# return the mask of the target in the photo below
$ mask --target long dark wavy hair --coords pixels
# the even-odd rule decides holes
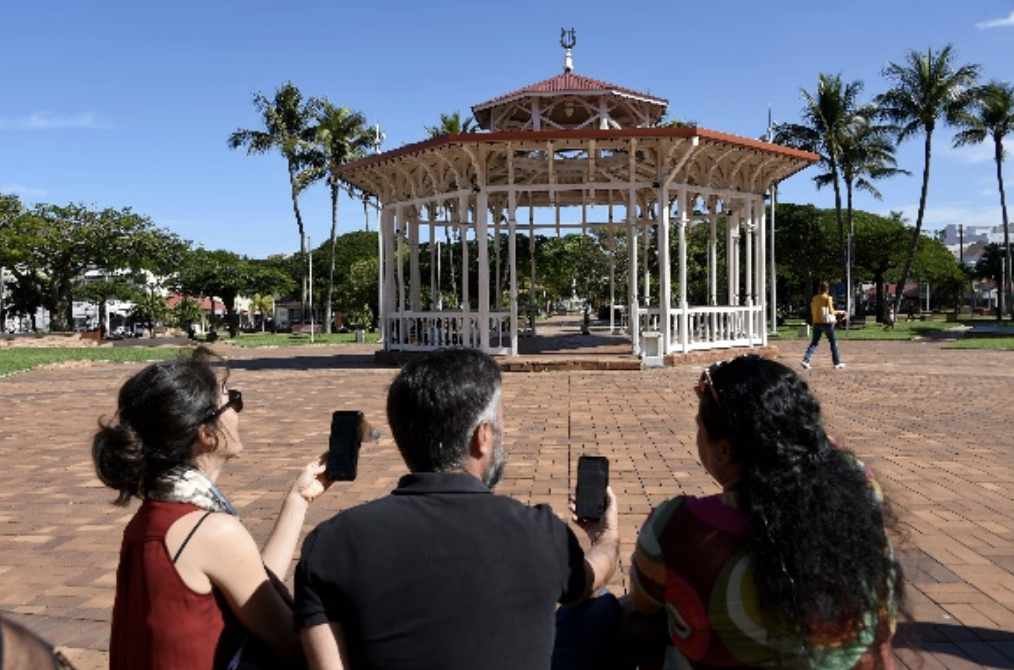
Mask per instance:
[[[801,377],[782,364],[752,355],[713,365],[708,371],[715,394],[705,391],[700,394],[700,418],[711,439],[727,439],[743,475],[734,486],[738,504],[752,528],[749,545],[760,603],[773,643],[789,655],[786,666],[805,666],[807,654],[823,640],[867,628],[869,613],[875,613],[878,627],[886,629],[886,619],[901,610],[903,595],[902,570],[895,559],[885,527],[893,524],[893,517],[852,452],[831,444],[821,421],[820,404]],[[887,631],[877,630],[878,640]]]

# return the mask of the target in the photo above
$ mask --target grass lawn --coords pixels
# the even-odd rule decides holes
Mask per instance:
[[[864,328],[849,330],[838,328],[835,333],[840,340],[909,340],[919,337],[929,337],[952,329],[977,325],[996,325],[998,321],[990,317],[960,319],[956,322],[948,322],[940,316],[939,320],[929,321],[908,321],[903,318],[899,320],[893,330],[885,330],[883,326],[869,318]],[[799,335],[799,327],[804,322],[789,320],[786,325],[778,328],[779,338],[783,340],[793,340],[808,339]],[[967,345],[963,348],[987,348]],[[959,336],[962,331],[958,330],[954,335]],[[1006,320],[1003,325],[1011,325]]]
[[[245,347],[270,347],[311,345],[310,334],[240,333],[236,339],[220,338],[217,343],[225,343]],[[348,333],[318,334],[313,335],[313,343],[318,345],[349,344],[355,343],[355,335],[353,331]],[[366,344],[373,344],[377,342],[379,337],[376,333],[366,333]]]
[[[58,348],[7,347],[0,349],[0,377],[50,363],[81,360],[120,362],[144,362],[167,359],[189,354],[192,350],[185,348],[100,347]]]

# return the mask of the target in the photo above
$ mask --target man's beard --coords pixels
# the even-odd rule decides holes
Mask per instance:
[[[491,490],[502,480],[504,473],[506,458],[502,437],[502,432],[499,426],[494,426],[494,450],[489,462],[483,474],[482,479],[483,484]]]

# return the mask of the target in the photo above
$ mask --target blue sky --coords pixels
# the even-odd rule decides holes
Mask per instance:
[[[134,0],[8,2],[0,51],[4,71],[0,107],[0,192],[17,194],[26,204],[79,202],[100,207],[129,207],[185,238],[211,249],[224,248],[257,257],[299,248],[284,162],[278,155],[252,156],[226,148],[226,137],[239,128],[256,128],[259,121],[250,100],[257,90],[269,95],[288,80],[305,92],[360,111],[383,128],[386,150],[420,140],[442,112],[469,111],[472,106],[561,72],[560,28],[576,28],[575,72],[668,99],[670,116],[697,121],[704,128],[756,138],[765,132],[769,105],[776,121],[797,121],[802,103],[800,89],[814,90],[818,72],[839,73],[848,81],[862,80],[865,100],[887,88],[879,72],[889,61],[902,62],[907,50],[954,45],[960,62],[981,64],[984,79],[1014,81],[1014,0],[854,0],[850,2],[715,0],[708,2],[620,3],[603,1],[479,3],[439,1],[184,0],[141,2]],[[953,129],[936,131],[926,229],[954,223],[999,225],[999,202],[991,147],[950,149]],[[856,207],[876,212],[902,210],[914,222],[922,167],[922,137],[902,145],[898,164],[914,174],[880,183],[883,201],[860,195]],[[327,189],[317,185],[300,200],[314,245],[328,234],[330,216]],[[812,187],[813,167],[784,183],[780,199],[833,207],[833,192]],[[362,206],[341,202],[340,232],[363,228]],[[1009,163],[1004,178],[1014,182]]]

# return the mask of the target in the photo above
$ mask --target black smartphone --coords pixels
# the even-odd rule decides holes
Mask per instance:
[[[331,481],[352,481],[356,479],[358,458],[362,442],[363,413],[359,411],[335,411],[332,416],[328,455],[326,466],[326,478]]]
[[[607,503],[606,489],[609,484],[609,463],[608,458],[599,456],[581,456],[578,461],[577,482],[575,498],[576,506],[576,515],[581,519],[597,520],[601,518],[605,511]]]

